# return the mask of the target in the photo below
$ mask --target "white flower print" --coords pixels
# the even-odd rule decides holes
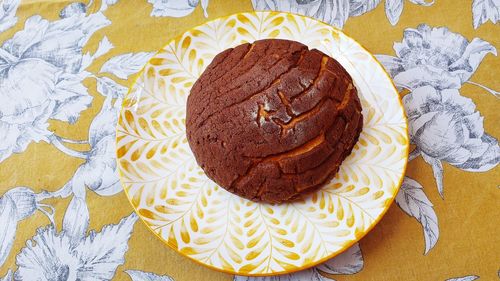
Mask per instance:
[[[62,254],[73,256],[82,243],[87,243],[86,249],[90,249],[95,239],[101,239],[99,234],[92,233],[87,237],[87,231],[90,219],[86,199],[86,187],[103,196],[113,195],[121,191],[116,168],[115,149],[115,127],[123,96],[126,91],[125,87],[106,77],[98,77],[86,71],[95,59],[107,53],[114,47],[105,35],[94,53],[87,52],[83,54],[82,49],[94,32],[110,23],[102,13],[86,14],[88,7],[80,3],[71,3],[60,12],[61,20],[50,22],[35,15],[26,20],[24,28],[4,43],[0,49],[0,97],[6,101],[0,107],[0,162],[14,153],[23,152],[32,141],[46,141],[68,155],[85,159],[84,163],[78,168],[72,178],[61,188],[54,192],[42,192],[35,194],[31,189],[23,187],[12,188],[0,198],[0,223],[6,227],[0,229],[0,265],[6,260],[13,244],[18,221],[30,216],[37,210],[46,214],[54,226],[52,207],[41,203],[44,199],[60,197],[65,198],[73,195],[63,220],[63,231],[59,234],[48,228],[35,236],[34,240],[43,238],[54,243],[54,247],[68,243],[70,251]],[[81,111],[89,106],[92,99],[82,81],[90,76],[98,80],[98,92],[106,97],[99,114],[95,117],[90,126],[88,140],[77,140],[65,139],[48,130],[48,120],[59,120],[71,123],[76,121]],[[91,272],[78,273],[78,276],[90,275],[85,280],[109,280],[113,275],[116,268],[112,263],[123,263],[123,254],[127,247],[126,241],[118,248],[117,257],[109,257],[115,249],[103,254],[103,260],[109,260],[101,266],[95,257],[88,257],[97,263]],[[129,60],[121,60],[117,67],[103,68],[107,71],[116,71],[123,79],[138,71],[149,58],[152,53],[123,54]],[[32,275],[31,266],[23,268],[23,257],[31,253],[36,255],[36,249],[45,250],[41,245],[38,249],[30,244],[18,258],[20,264],[16,279],[37,280],[37,275]],[[82,152],[67,148],[64,143],[85,144],[90,145],[90,150]],[[102,3],[100,11],[104,10],[102,5],[112,5],[118,1],[106,1]],[[70,257],[68,266],[64,267],[70,269],[73,265]],[[40,271],[42,275],[53,276],[48,272]],[[55,272],[57,276],[65,276],[63,272]],[[134,214],[132,221],[131,226],[136,219]],[[100,246],[96,251],[100,251],[104,248]]]
[[[321,274],[322,272],[328,274],[355,274],[362,270],[363,266],[363,258],[358,242],[344,252],[322,264],[314,268],[309,269],[290,274],[267,277],[253,277],[235,276],[233,281],[300,281],[304,280],[317,281],[334,281],[334,279],[329,278]]]
[[[87,187],[101,196],[111,196],[116,194],[122,190],[118,175],[115,151],[115,130],[121,105],[122,99],[127,90],[127,88],[106,77],[101,77],[93,76],[97,81],[97,89],[99,93],[106,97],[100,112],[94,118],[89,129],[89,138],[87,142],[91,147],[90,151],[84,153],[85,162],[77,169],[73,176],[62,189],[52,194],[52,196],[57,196],[66,197],[78,190],[82,190]],[[150,57],[153,53],[141,52],[139,53],[129,53],[113,57],[102,66],[101,71],[113,74],[123,79],[139,71],[142,66]],[[105,39],[98,45],[106,49],[111,49],[112,44]],[[58,136],[51,136],[55,139],[54,143],[59,143],[63,141]]]
[[[129,270],[125,271],[130,277],[132,281],[173,281],[175,280],[168,276],[162,276],[151,273],[135,270]]]
[[[92,231],[86,236],[74,243],[64,228],[59,234],[52,225],[44,228],[40,228],[32,239],[28,241],[16,258],[18,268],[14,276],[14,280],[111,280],[115,273],[117,267],[124,262],[124,256],[128,248],[127,244],[131,234],[133,226],[137,219],[136,215],[132,214],[115,225],[106,225],[100,233]]]
[[[18,7],[20,3],[20,0],[1,0],[0,3],[0,33],[6,30],[15,25],[17,21],[16,12]]]
[[[88,72],[95,59],[115,48],[105,35],[94,52],[83,52],[88,40],[100,29],[111,23],[102,13],[119,0],[90,1],[69,3],[59,14],[60,20],[48,20],[38,16],[29,17],[11,39],[0,45],[0,99],[5,103],[0,105],[0,162],[17,153],[24,152],[32,142],[47,142],[68,155],[81,158],[83,162],[68,182],[59,191],[36,193],[28,187],[13,187],[0,198],[0,267],[11,256],[18,254],[16,261],[18,267],[8,271],[0,280],[112,280],[119,264],[123,264],[128,242],[137,218],[135,214],[126,217],[118,225],[106,225],[101,232],[89,231],[91,204],[86,202],[86,193],[88,188],[100,196],[111,196],[121,191],[115,164],[115,125],[122,100],[127,91],[125,80],[138,71],[151,56],[150,52],[129,53],[116,55],[103,64],[99,73]],[[478,38],[470,40],[445,28],[432,28],[425,25],[416,29],[407,29],[403,41],[395,44],[396,56],[379,56],[394,77],[397,85],[411,90],[403,99],[409,116],[412,141],[416,146],[409,159],[420,156],[432,167],[439,192],[443,196],[443,161],[466,171],[480,172],[492,169],[500,161],[498,141],[484,131],[483,119],[470,99],[462,97],[458,90],[464,83],[474,84],[500,97],[497,92],[469,80],[487,53],[496,54],[496,49],[489,43]],[[395,26],[404,12],[405,0],[252,0],[255,9],[280,9],[306,14],[342,28],[350,16],[359,16],[372,10],[383,3],[388,22]],[[435,246],[439,236],[438,218],[420,183],[406,177],[396,200],[401,209],[421,223],[424,231],[426,253]],[[354,274],[363,269],[363,259],[359,245],[355,245],[338,256],[314,268],[292,274],[270,277],[233,277],[238,281],[332,281],[332,274]],[[69,124],[77,122],[81,113],[91,105],[93,99],[83,81],[88,78],[96,79],[97,92],[105,98],[102,108],[90,125],[88,139],[80,140],[66,139],[48,130],[51,120],[60,120]],[[149,0],[152,17],[180,17],[189,15],[197,9],[207,15],[208,0]],[[10,252],[15,239],[18,223],[32,216],[36,211],[45,212],[52,224],[40,229],[19,253]],[[500,4],[499,0],[472,0],[473,26],[477,28],[488,21],[498,23]],[[0,0],[0,33],[13,27],[19,18],[15,15],[21,0]],[[71,198],[62,221],[62,231],[57,231],[53,219],[54,209],[40,201],[55,197]],[[132,281],[174,281],[169,275],[134,270],[125,270]],[[469,281],[479,279],[474,275],[447,279],[451,281]],[[67,148],[68,143],[85,145],[83,152]],[[408,0],[419,5],[433,5],[433,0]],[[90,9],[93,2],[100,3],[100,8]]]
[[[36,15],[27,19],[24,28],[4,43],[0,49],[0,96],[4,103],[0,104],[0,162],[7,158],[14,153],[23,152],[32,141],[37,142],[42,141],[49,142],[62,151],[76,157],[84,157],[84,155],[72,151],[61,144],[48,129],[48,121],[52,119],[72,123],[76,122],[81,111],[89,107],[92,99],[82,81],[90,75],[85,69],[96,56],[82,55],[82,49],[94,32],[110,23],[102,13],[96,13],[87,16],[83,13],[68,13],[62,19],[50,22]]]
[[[472,6],[473,20],[473,25],[475,29],[489,20],[493,23],[496,24],[500,18],[500,0],[473,0]]]
[[[421,24],[416,29],[406,28],[403,40],[394,44],[395,56],[377,55],[399,88],[405,88],[411,92],[402,98],[408,116],[410,140],[417,147],[409,154],[409,162],[420,155],[425,162],[431,165],[439,194],[444,198],[443,175],[443,161],[463,170],[475,172],[483,172],[493,168],[500,162],[500,149],[497,140],[485,132],[483,126],[483,118],[477,111],[473,101],[460,95],[459,90],[464,82],[476,85],[498,97],[499,93],[482,85],[468,81],[488,53],[496,55],[496,50],[490,43],[478,38],[469,41],[461,35],[450,31],[444,27],[432,28],[425,24]],[[406,178],[396,200],[401,209],[418,220],[423,225],[426,248],[425,253],[434,247],[439,237],[437,217],[420,184],[412,179]]]
[[[437,90],[430,86],[424,86],[414,90],[402,98],[408,118],[410,139],[417,147],[412,157],[421,154],[426,162],[432,166],[440,194],[443,195],[442,174],[441,160],[463,170],[477,172],[483,172],[493,168],[500,162],[500,148],[497,140],[485,132],[483,126],[483,118],[476,110],[475,105],[471,99],[461,96],[456,89]]]
[[[342,29],[348,18],[355,16],[359,16],[376,8],[381,2],[381,0],[251,0],[255,10],[270,10],[297,13],[315,18],[323,21],[338,28]],[[403,0],[385,0],[385,9],[387,17],[393,26],[397,23],[403,10]],[[424,0],[409,0],[415,4],[427,6],[433,5],[434,1],[428,2]]]
[[[394,79],[395,84],[399,87],[412,90],[422,86],[429,85],[437,89],[460,88],[462,84],[467,82],[472,75],[476,70],[483,59],[488,53],[497,55],[496,49],[489,43],[479,38],[475,38],[469,42],[466,38],[459,34],[451,32],[445,27],[432,28],[425,24],[420,24],[417,29],[409,28],[405,29],[402,42],[398,42],[394,43],[394,49],[396,53],[396,57],[384,55],[377,55],[377,57]],[[494,94],[498,96],[497,92],[487,89]]]
[[[183,17],[188,15],[192,13],[199,4],[200,0],[148,0],[148,4],[149,3],[153,4],[153,9],[150,16],[161,17]],[[207,9],[209,0],[201,0],[201,6],[203,10],[205,18],[208,17]]]

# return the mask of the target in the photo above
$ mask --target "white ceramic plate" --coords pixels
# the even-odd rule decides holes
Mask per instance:
[[[313,19],[293,14],[272,12],[239,13],[211,21],[190,30],[171,41],[151,59],[125,99],[117,130],[117,156],[123,186],[134,208],[145,223],[160,239],[182,254],[202,264],[225,272],[242,275],[268,275],[288,273],[316,265],[338,254],[363,237],[382,217],[395,197],[404,175],[408,153],[407,123],[399,96],[389,77],[373,56],[356,42],[335,28]],[[322,51],[339,61],[351,75],[358,89],[363,108],[364,126],[359,140],[352,153],[343,163],[337,176],[322,189],[294,203],[278,205],[255,203],[231,194],[208,179],[196,162],[187,142],[185,131],[186,102],[192,85],[216,55],[227,48],[264,38],[275,38],[295,40]]]

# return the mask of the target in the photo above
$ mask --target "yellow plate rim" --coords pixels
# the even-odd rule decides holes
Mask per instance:
[[[399,105],[403,113],[405,124],[406,140],[404,156],[406,160],[404,163],[401,176],[399,182],[391,195],[389,202],[377,218],[360,236],[346,244],[340,250],[314,262],[306,263],[291,270],[285,270],[280,272],[264,273],[256,273],[252,274],[244,272],[240,272],[227,270],[211,265],[202,262],[191,256],[184,254],[154,231],[149,226],[142,216],[138,214],[138,211],[132,201],[130,196],[125,188],[122,188],[128,200],[134,211],[148,230],[152,233],[162,242],[179,254],[198,264],[216,271],[229,274],[251,277],[260,277],[282,275],[298,272],[321,264],[339,255],[349,248],[363,239],[383,218],[393,203],[405,177],[408,161],[410,144],[409,143],[409,126],[401,96],[398,96]],[[309,19],[324,24],[338,32],[343,34],[355,44],[357,45],[373,58],[389,81],[395,92],[399,94],[395,85],[392,79],[383,66],[372,53],[367,50],[364,46],[343,31],[323,21],[308,16],[287,12],[283,12],[258,10],[251,12],[239,12],[216,18],[205,22],[188,29],[171,39],[153,55],[132,80],[133,82],[129,88],[123,100],[119,118],[120,119],[123,112],[126,99],[131,93],[137,83],[138,79],[142,76],[147,65],[149,65],[151,60],[170,44],[181,38],[185,34],[207,24],[220,20],[225,19],[242,14],[255,14],[262,13],[292,15],[301,18]],[[121,185],[125,186],[122,180],[123,176],[118,157],[118,146],[115,152],[117,156],[116,160],[117,168]],[[117,134],[118,125],[114,130]]]

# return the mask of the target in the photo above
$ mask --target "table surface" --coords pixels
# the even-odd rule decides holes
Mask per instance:
[[[500,45],[500,0],[438,0],[434,2],[421,0],[247,0],[235,1],[213,0],[108,0],[84,2],[29,0],[2,0],[0,7],[0,280],[249,280],[497,280],[500,276],[500,168],[500,149],[497,139],[500,135],[499,78],[500,63],[496,47]],[[289,11],[314,17],[340,28],[371,51],[386,68],[400,91],[409,121],[412,147],[406,176],[396,201],[382,220],[365,238],[344,253],[321,266],[293,274],[272,278],[236,277],[207,269],[179,255],[156,239],[137,218],[119,184],[115,163],[114,127],[122,99],[137,73],[152,55],[173,37],[208,20],[233,13],[254,10]]]

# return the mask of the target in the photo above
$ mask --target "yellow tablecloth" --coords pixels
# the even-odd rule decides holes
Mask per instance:
[[[330,262],[331,269],[311,269],[304,272],[270,280],[496,280],[500,274],[500,171],[497,165],[500,161],[498,96],[500,63],[496,48],[500,46],[500,2],[489,0],[458,1],[452,0],[437,0],[433,3],[422,0],[254,0],[223,1],[219,0],[105,0],[86,3],[72,1],[2,0],[0,7],[0,275],[6,280],[177,280],[231,280],[235,277],[202,267],[177,254],[157,240],[135,216],[118,182],[114,152],[114,126],[122,97],[145,62],[172,37],[207,20],[237,12],[268,9],[297,12],[315,17],[338,27],[361,43],[383,63],[400,89],[409,120],[412,151],[406,179],[395,203],[378,226],[359,243],[360,252],[355,249]],[[241,277],[236,280],[261,280]]]

